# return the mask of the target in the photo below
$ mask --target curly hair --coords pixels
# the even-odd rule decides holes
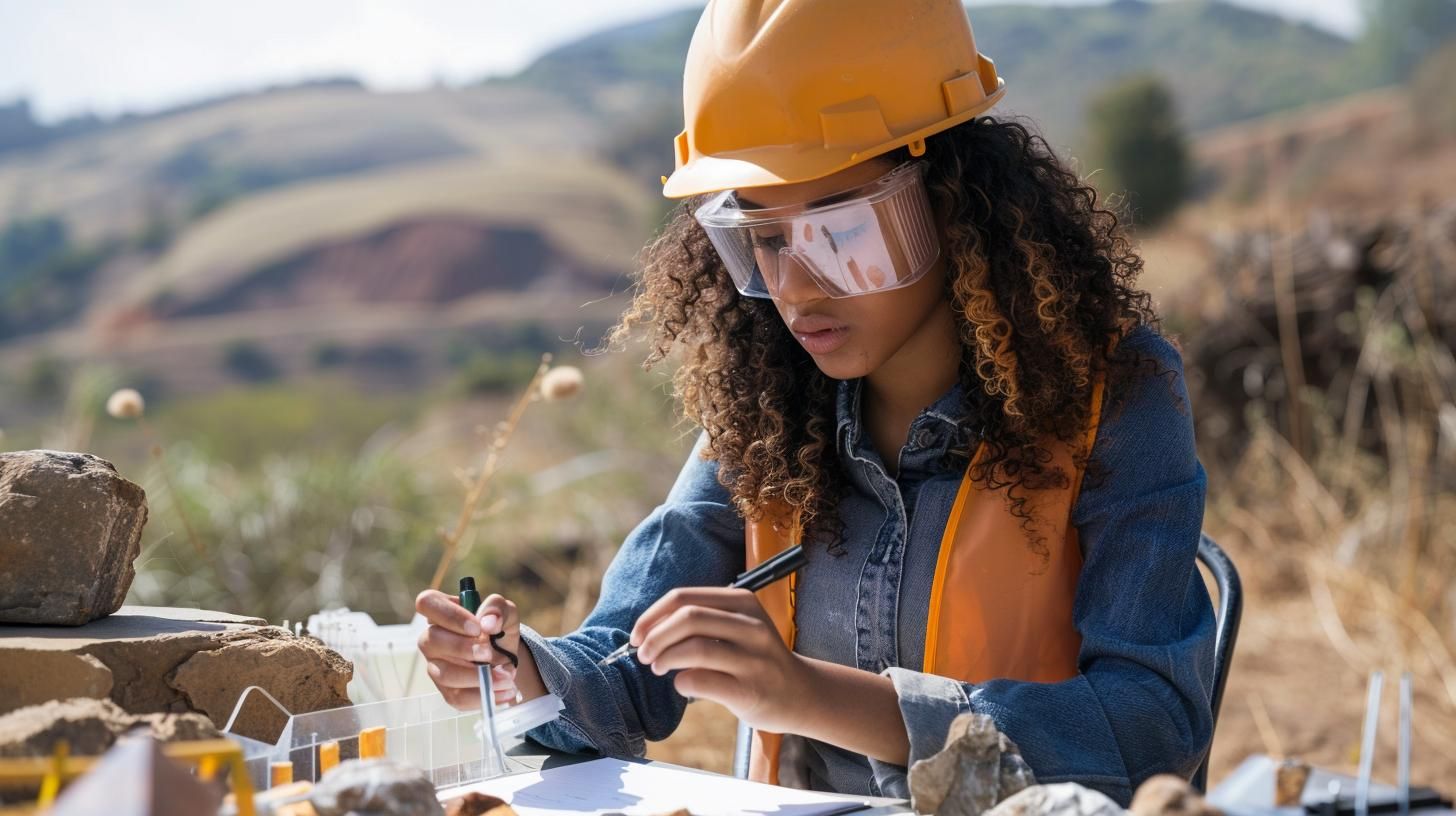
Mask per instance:
[[[977,435],[986,447],[969,474],[980,486],[1005,490],[1014,513],[1029,523],[1027,492],[1067,485],[1068,475],[1051,463],[1050,439],[1068,444],[1081,465],[1091,457],[1084,443],[1094,379],[1107,375],[1109,389],[1139,366],[1135,354],[1121,354],[1108,342],[1143,324],[1157,326],[1149,295],[1135,286],[1142,265],[1112,210],[1099,206],[1097,192],[1060,163],[1043,139],[1018,122],[980,117],[931,137],[926,143],[927,189],[941,226],[947,288],[964,347],[960,375],[966,397],[963,441]],[[745,519],[757,519],[768,502],[779,499],[798,511],[807,536],[834,542],[839,538],[837,504],[847,485],[835,448],[837,382],[824,375],[787,329],[770,300],[740,296],[693,212],[704,197],[686,200],[644,251],[634,300],[606,340],[617,346],[641,326],[649,327],[647,369],[680,352],[673,383],[685,415],[707,433],[705,456],[718,462],[718,478]],[[896,162],[910,158],[903,147],[886,156]],[[955,453],[969,461],[969,445]]]

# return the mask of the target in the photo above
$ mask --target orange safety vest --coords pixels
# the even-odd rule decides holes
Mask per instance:
[[[1083,475],[1068,446],[1054,440],[1046,444],[1055,464],[1072,477],[1064,488],[1031,491],[1027,504],[1046,557],[1032,547],[1022,518],[1013,515],[1003,490],[988,491],[972,483],[969,467],[962,480],[942,538],[929,603],[922,671],[972,683],[1001,678],[1051,684],[1077,676],[1081,637],[1073,622],[1073,604],[1083,560],[1077,530],[1069,521]],[[790,546],[797,532],[785,505],[778,504],[746,527],[746,562],[750,568]],[[796,630],[791,602],[797,575],[759,591],[757,596],[788,646],[794,648]],[[749,775],[755,781],[778,784],[781,735],[754,730]],[[1103,379],[1094,382],[1085,450],[1091,451],[1101,410]],[[984,442],[973,456],[972,465],[985,453]]]

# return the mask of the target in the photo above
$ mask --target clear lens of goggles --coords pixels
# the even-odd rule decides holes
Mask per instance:
[[[820,201],[774,208],[741,209],[734,191],[726,191],[713,197],[695,212],[742,295],[773,298],[786,276],[802,270],[832,299],[894,289],[916,282],[931,266],[939,255],[939,244],[923,179],[923,163],[913,162],[901,165],[872,182]]]

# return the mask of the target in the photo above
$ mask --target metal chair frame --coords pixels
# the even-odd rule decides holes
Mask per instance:
[[[1218,598],[1216,622],[1214,681],[1210,699],[1210,706],[1215,728],[1217,723],[1242,616],[1243,596],[1240,577],[1233,561],[1205,532],[1201,535],[1196,558],[1209,571],[1217,588]],[[739,721],[734,754],[733,770],[736,777],[747,779],[752,729]],[[1206,789],[1209,755],[1205,756],[1190,780],[1194,788],[1201,793]]]

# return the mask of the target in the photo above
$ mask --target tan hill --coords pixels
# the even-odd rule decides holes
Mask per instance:
[[[568,103],[528,88],[485,88],[393,94],[311,87],[241,97],[140,120],[0,157],[0,212],[9,215],[10,227],[0,222],[0,344],[0,356],[18,371],[39,354],[119,361],[199,386],[213,380],[182,375],[216,363],[222,347],[241,338],[291,337],[296,350],[334,338],[375,343],[381,334],[438,342],[441,327],[542,321],[541,291],[572,292],[571,302],[583,302],[616,288],[658,211],[643,186],[592,156],[594,129]],[[6,237],[55,233],[53,253],[7,281]],[[182,338],[199,365],[163,364],[171,337]],[[553,321],[558,335],[570,336],[583,322]],[[32,322],[7,326],[7,315]]]

